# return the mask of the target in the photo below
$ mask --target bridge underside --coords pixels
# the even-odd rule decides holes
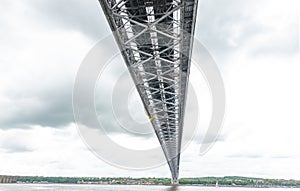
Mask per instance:
[[[181,144],[184,114],[191,55],[197,7],[197,0],[99,0],[100,3],[109,23],[137,89],[139,93],[169,165],[171,171],[173,183],[178,183],[178,178]]]

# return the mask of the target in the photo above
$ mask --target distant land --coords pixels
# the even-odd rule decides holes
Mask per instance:
[[[54,177],[32,176],[16,176],[0,175],[0,183],[32,184],[55,184],[53,183],[62,184],[102,184],[125,185],[169,185],[172,181],[168,178],[142,178],[120,177]],[[217,186],[224,187],[228,186],[235,187],[296,187],[300,188],[300,180],[269,179],[248,177],[232,176],[227,176],[223,177],[210,177],[188,178],[181,178],[178,182],[182,185],[187,185],[210,186]]]

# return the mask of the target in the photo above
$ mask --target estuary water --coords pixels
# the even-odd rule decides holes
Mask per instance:
[[[216,188],[214,187],[210,187],[188,186],[180,186],[176,187],[166,186],[149,186],[127,185],[71,185],[49,184],[0,184],[0,191],[286,191],[290,190],[295,191],[300,191],[300,188],[244,188],[240,188],[234,187],[236,188],[224,187],[226,188],[220,187]]]

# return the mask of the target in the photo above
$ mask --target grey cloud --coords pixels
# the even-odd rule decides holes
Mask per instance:
[[[233,48],[228,43],[228,39],[233,38],[234,27],[240,27],[243,31],[240,37],[234,39],[239,43],[245,41],[257,32],[262,31],[261,26],[256,26],[256,23],[252,23],[249,16],[245,15],[245,10],[248,4],[252,4],[251,2],[247,1],[232,0],[226,1],[222,0],[212,1],[207,1],[201,1],[199,9],[197,24],[197,36],[201,38],[205,43],[211,46],[215,49],[221,51],[226,51]]]
[[[199,140],[203,140],[202,142],[200,141],[202,145],[203,144],[208,144],[214,142],[214,143],[219,142],[223,142],[225,141],[225,137],[221,135],[218,135],[216,139],[215,136],[216,135],[207,135],[210,137],[206,140],[208,141],[205,141],[203,139],[204,135],[202,135],[202,136]],[[198,139],[197,141],[198,143]]]
[[[23,128],[27,128],[31,125],[37,125],[55,127],[59,127],[73,122],[72,103],[72,84],[67,84],[65,85],[59,85],[55,88],[51,88],[37,91],[31,91],[29,88],[24,90],[19,91],[13,90],[15,91],[9,93],[9,101],[7,106],[7,110],[1,110],[2,115],[0,117],[0,129]]]
[[[21,143],[10,141],[8,142],[3,142],[0,146],[6,151],[4,152],[11,153],[15,153],[26,152],[30,152],[34,151],[34,149]]]
[[[268,40],[259,47],[255,49],[252,51],[252,55],[256,57],[274,57],[274,55],[279,56],[284,56],[294,54],[294,55],[298,54],[299,50],[299,39],[298,41],[299,36],[298,29],[297,31],[295,26],[294,30],[289,31],[290,35],[286,36],[285,37],[286,33],[275,35],[277,36],[276,40],[272,39]]]
[[[17,146],[8,148],[6,150],[7,153],[15,153],[26,152],[30,152],[35,151],[31,148],[30,148],[20,145]]]
[[[259,158],[263,158],[264,156],[265,155],[257,154],[245,154],[239,153],[241,154],[236,154],[228,155],[225,157],[232,158],[253,158],[251,159]]]
[[[101,12],[97,1],[86,1],[82,0],[66,1],[52,1],[26,0],[17,2],[7,1],[0,1],[0,9],[6,6],[4,11],[5,17],[0,17],[0,22],[4,28],[0,32],[1,36],[6,36],[2,42],[0,48],[3,53],[1,60],[0,113],[0,129],[24,128],[28,128],[32,125],[48,126],[57,128],[73,122],[72,101],[72,96],[73,82],[78,65],[83,58],[85,49],[81,47],[86,43],[81,34],[62,41],[60,35],[65,35],[74,31],[78,31],[91,38],[97,38],[102,36],[105,30],[104,22],[101,18]],[[20,23],[14,24],[14,19],[18,19]],[[23,26],[29,26],[25,29]]]
[[[95,40],[99,39],[106,35],[110,32],[108,27],[104,27],[105,25],[108,26],[105,19],[99,4],[98,0],[53,0],[49,1],[45,0],[28,0],[25,2],[30,5],[33,11],[35,12],[37,20],[46,28],[50,27],[53,28],[58,28],[69,29],[75,31],[79,31],[91,38]]]
[[[276,159],[286,159],[295,158],[295,156],[293,155],[272,155],[271,158]]]
[[[220,0],[213,1],[205,0],[200,2],[196,31],[196,36],[201,39],[206,46],[214,52],[216,57],[226,55],[246,47],[252,49],[253,55],[251,56],[256,56],[260,54],[272,54],[272,56],[281,56],[282,54],[293,54],[299,50],[299,44],[298,29],[297,15],[288,13],[287,10],[278,10],[278,15],[284,14],[288,15],[289,24],[284,23],[278,19],[278,25],[285,27],[284,32],[276,31],[276,27],[269,23],[269,18],[256,14],[263,9],[265,13],[270,14],[276,7],[274,9],[272,2],[267,3],[260,1]],[[251,47],[252,42],[261,36],[265,36],[261,42],[256,42],[255,46]]]
[[[236,153],[238,154],[231,154],[226,156],[226,157],[231,158],[250,158],[252,159],[261,158],[268,157],[262,154],[256,153],[258,154],[254,153],[245,154],[241,153]],[[295,156],[293,155],[271,155],[270,158],[275,159],[288,159],[295,158]]]
[[[248,8],[254,6],[259,1],[221,0],[211,1],[207,0],[203,0],[200,5],[198,14],[197,29],[197,35],[208,45],[214,49],[216,53],[223,54],[227,51],[235,49],[244,44],[250,41],[251,38],[259,34],[271,32],[266,27],[252,19],[253,13],[250,14]],[[46,90],[38,90],[34,93],[28,88],[25,99],[16,94],[10,97],[12,105],[20,107],[12,111],[10,115],[8,110],[3,112],[6,117],[0,117],[0,128],[25,127],[29,124],[36,124],[46,126],[61,126],[73,121],[71,100],[72,86],[72,82],[59,87],[53,87]],[[79,31],[93,39],[100,38],[110,32],[107,24],[99,5],[98,1],[76,0],[71,1],[65,0],[53,0],[49,1],[35,0],[26,0],[22,2],[28,5],[35,20],[46,29],[48,28],[55,29],[68,29],[72,31]],[[267,46],[261,46],[260,48],[253,51],[254,55],[266,51],[274,52],[282,49],[287,50],[286,47],[296,47],[293,42],[287,43],[279,49],[284,42],[278,42],[277,47]],[[108,112],[107,100],[101,100],[104,102],[97,106],[105,119],[106,126],[116,130],[115,124],[108,125],[113,119],[104,113]],[[237,37],[233,37],[234,27],[241,27],[241,34]],[[237,47],[232,47],[227,41],[231,38],[237,42]],[[37,103],[36,109],[31,103]],[[225,138],[220,137],[219,142]],[[61,82],[52,82],[56,84]]]

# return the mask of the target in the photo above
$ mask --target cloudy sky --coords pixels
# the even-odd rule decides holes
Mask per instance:
[[[218,140],[208,153],[203,156],[199,155],[201,140],[209,122],[209,117],[211,112],[208,89],[203,78],[194,70],[191,74],[191,82],[195,88],[200,109],[198,132],[182,156],[180,177],[201,176],[218,176],[233,175],[299,179],[300,175],[300,123],[299,119],[300,107],[300,94],[299,83],[300,79],[299,50],[299,0],[201,0],[199,4],[195,36],[209,51],[217,63],[225,83],[226,97],[226,114],[223,127]],[[167,165],[152,169],[136,171],[117,168],[102,161],[93,154],[81,139],[74,120],[72,108],[72,94],[76,73],[85,56],[99,40],[111,33],[97,0],[0,0],[0,151],[0,174],[21,175],[72,176],[149,176],[170,177]],[[111,104],[99,101],[97,113],[108,122],[106,128],[111,137],[119,143],[129,148],[138,149],[148,148],[158,144],[154,136],[140,137],[117,129],[113,124],[113,118],[108,113]],[[132,90],[129,96],[129,110],[134,119],[144,121],[143,108],[138,105],[138,98]],[[105,74],[113,79],[113,67]],[[124,63],[119,62],[120,68],[124,67]]]

